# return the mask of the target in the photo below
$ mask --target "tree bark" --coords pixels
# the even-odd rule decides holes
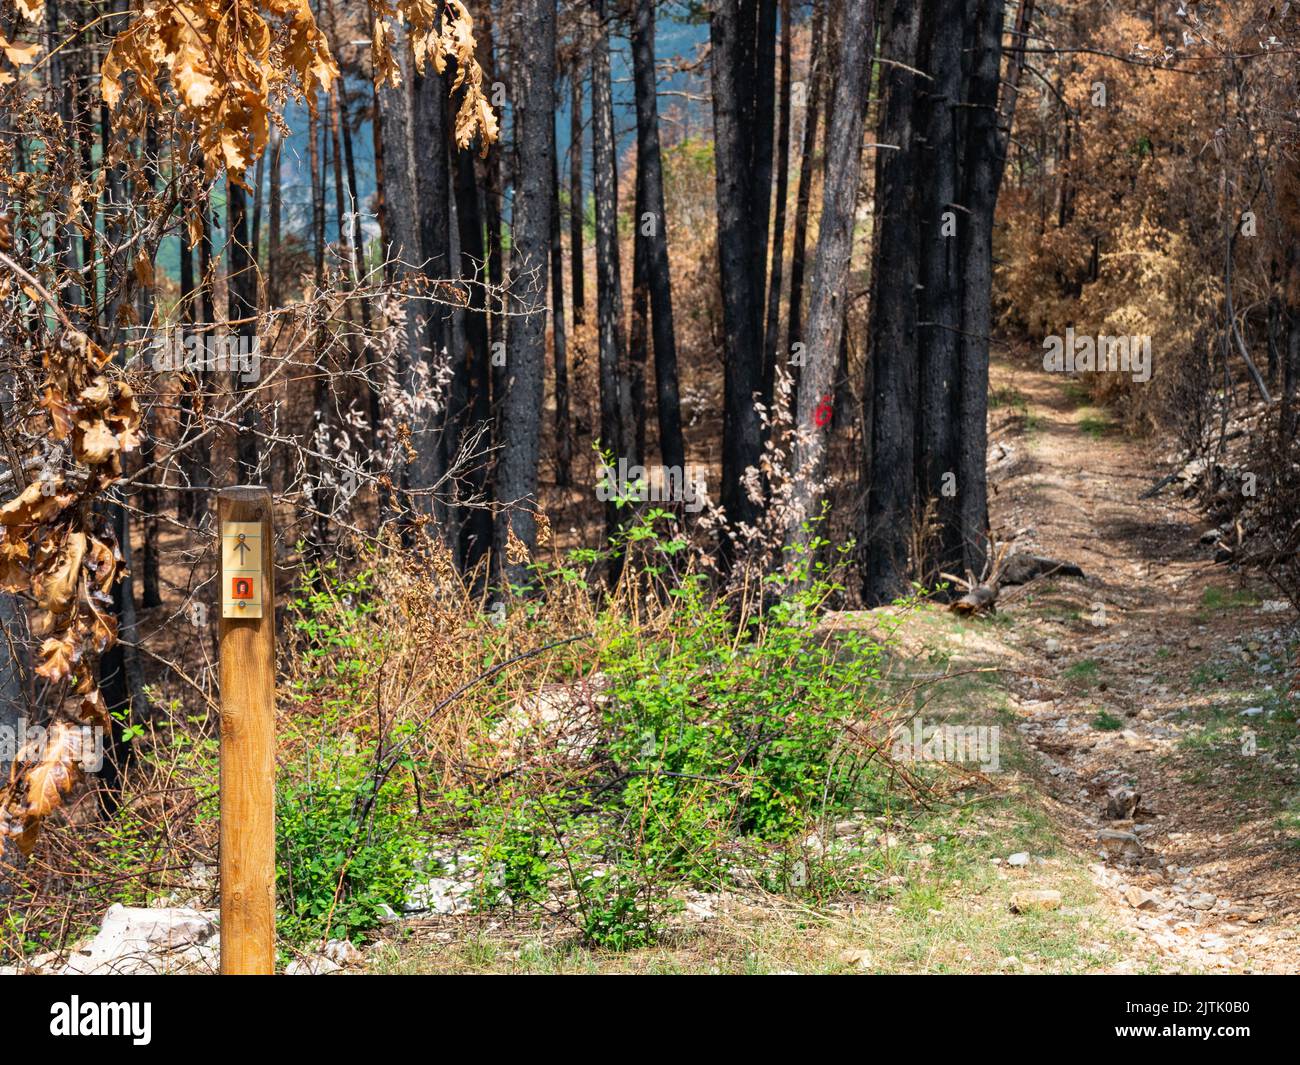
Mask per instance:
[[[461,276],[476,281],[469,288],[469,304],[462,317],[464,335],[459,354],[464,363],[464,391],[453,394],[453,412],[457,435],[462,439],[481,427],[489,434],[486,443],[491,444],[492,413],[488,315],[483,284],[484,256],[483,215],[473,156],[466,151],[458,154],[455,191],[460,242]],[[492,514],[483,506],[462,507],[458,520],[459,560],[464,571],[472,570],[492,551]],[[484,497],[487,485],[486,457],[472,466],[463,477],[463,492],[471,497]]]
[[[438,483],[456,458],[446,453],[448,436],[443,432],[448,398],[440,374],[450,361],[453,338],[451,309],[439,300],[435,282],[450,278],[451,189],[448,148],[447,85],[444,75],[435,73],[430,62],[424,71],[415,76],[413,88],[412,150],[415,161],[419,237],[427,295],[435,298],[422,305],[428,377],[425,387],[428,410],[421,420],[426,442],[416,445],[419,456],[412,471],[412,487],[427,488]],[[435,515],[441,527],[447,522],[447,510],[439,498],[427,498],[419,504],[422,511]]]
[[[323,318],[318,321],[312,341],[313,391],[311,449],[315,456],[310,462],[314,478],[311,499],[313,513],[309,552],[315,562],[322,562],[333,536],[332,501],[335,495],[330,489],[331,472],[329,458],[331,427],[335,422],[332,409],[335,400],[333,379],[326,358],[329,325]],[[327,123],[320,122],[318,107],[312,109],[309,126],[312,211],[313,289],[316,294],[323,292],[325,281],[326,212],[325,191],[329,131]]]
[[[139,635],[133,589],[131,536],[128,510],[116,493],[105,509],[117,535],[123,575],[113,588],[113,609],[118,621],[117,639],[98,662],[98,681],[106,708],[112,719],[112,734],[105,738],[105,762],[99,776],[103,786],[100,795],[101,806],[110,813],[116,808],[122,774],[134,751],[133,745],[126,741],[123,734],[126,724],[142,724],[151,719],[152,711],[145,689],[145,681],[137,647]]]
[[[583,66],[576,55],[571,73],[572,101],[570,120],[570,184],[570,219],[571,294],[573,305],[573,323],[575,328],[585,322],[585,271],[584,252],[585,230],[585,199],[583,175]]]
[[[214,267],[212,254],[210,198],[206,194],[199,206],[201,221],[201,232],[198,251],[199,273],[197,280],[198,312],[192,312],[191,323],[197,318],[204,326],[201,334],[206,342],[215,322]],[[205,436],[187,448],[188,482],[191,489],[191,518],[200,528],[209,511],[209,491],[212,479],[211,450],[211,438]],[[196,404],[202,403],[210,391],[208,384],[208,370],[200,368],[195,374],[194,392]]]
[[[811,277],[811,292],[806,355],[795,420],[796,433],[793,456],[794,484],[790,521],[785,532],[787,545],[806,545],[814,531],[805,523],[817,516],[815,508],[825,474],[828,443],[832,424],[818,424],[818,406],[829,405],[842,339],[860,179],[863,135],[869,96],[875,37],[875,0],[850,0],[845,13],[841,43],[840,72],[832,103],[838,120],[829,130],[827,180],[823,195],[819,237]]]
[[[757,246],[755,142],[756,5],[738,0],[718,0],[710,19],[712,98],[715,147],[717,231],[724,337],[724,392],[721,505],[731,526],[756,524],[761,508],[761,491],[747,481],[746,472],[759,469],[762,451],[761,421],[754,403],[762,394],[761,286],[756,268],[760,256]],[[723,540],[728,561],[733,550],[730,540]]]
[[[685,455],[680,406],[676,340],[673,310],[670,266],[657,100],[654,6],[653,0],[637,0],[633,18],[632,45],[637,115],[637,166],[644,210],[654,216],[655,232],[646,240],[647,266],[653,337],[660,452],[664,466],[685,470]]]
[[[926,571],[914,575],[929,585],[961,563],[962,549],[957,527],[958,363],[962,292],[959,243],[969,221],[958,202],[960,175],[958,124],[962,87],[962,49],[965,26],[964,0],[925,0],[921,18],[920,65],[929,75],[916,86],[916,156],[920,232],[917,307],[918,366],[916,484],[918,507],[931,507],[939,529],[923,560]]]
[[[791,51],[792,47],[791,12],[790,0],[781,0],[780,18],[781,22],[780,81],[777,142],[775,207],[770,275],[767,290],[766,322],[764,333],[764,396],[770,409],[773,400],[778,341],[779,313],[783,276],[786,212],[788,199],[792,86]]]
[[[140,508],[142,515],[141,586],[142,592],[141,605],[147,609],[162,606],[160,583],[159,517],[162,508],[160,482],[164,480],[159,471],[151,470],[159,448],[157,417],[152,404],[146,404],[142,414],[142,438],[138,460],[145,471],[140,488]],[[139,200],[149,200],[154,194],[160,156],[156,129],[151,120],[146,127],[143,156],[146,165],[137,172]],[[156,318],[153,287],[141,285],[137,292],[137,311],[140,322],[151,322]],[[101,143],[107,158],[110,145],[112,122],[105,104],[102,108]],[[109,167],[108,193],[117,201],[123,179],[116,172],[117,168]]]
[[[256,344],[257,326],[256,274],[249,254],[245,190],[235,182],[228,180],[228,279],[228,313],[231,320],[240,324],[233,327],[242,349]],[[237,462],[239,483],[255,483],[260,474],[260,450],[257,431],[259,421],[256,403],[249,402],[241,414],[236,440]],[[240,393],[256,387],[256,382],[243,381],[243,374],[236,374],[236,391]]]
[[[650,343],[649,262],[649,227],[658,227],[658,221],[646,210],[643,172],[638,161],[634,179],[635,185],[633,217],[634,233],[631,311],[631,329],[629,341],[630,410],[633,421],[633,436],[636,454],[646,457],[646,391],[645,370]]]
[[[963,569],[979,576],[984,567],[988,549],[987,458],[987,407],[992,278],[992,230],[1008,140],[998,130],[1000,77],[1004,10],[1003,0],[981,0],[973,26],[976,45],[968,86],[963,200],[969,211],[962,249],[962,303],[960,349],[960,382],[957,531],[963,554]],[[1010,122],[1012,111],[1003,112]]]
[[[494,350],[496,344],[502,342],[505,324],[501,312],[500,300],[497,295],[504,283],[504,258],[502,242],[502,210],[503,190],[506,186],[503,176],[503,145],[499,142],[489,147],[485,158],[481,161],[484,202],[484,218],[487,232],[486,245],[487,276],[492,290],[489,296],[489,337]],[[495,85],[498,79],[496,42],[491,3],[485,2],[475,8],[474,14],[481,44],[480,60],[486,83]],[[492,369],[494,413],[499,417],[498,403],[504,388],[504,369],[494,365]]]
[[[917,391],[915,286],[918,278],[917,251],[919,240],[914,189],[916,176],[912,139],[912,121],[915,87],[919,18],[918,0],[893,0],[881,54],[895,63],[885,68],[881,81],[884,98],[877,141],[897,147],[878,154],[876,191],[878,209],[868,361],[871,366],[871,427],[866,522],[861,538],[866,550],[863,568],[863,593],[868,606],[880,605],[906,593],[910,545],[914,516],[914,415]]]
[[[520,0],[517,13],[519,41],[528,47],[528,59],[513,65],[514,131],[518,160],[513,203],[509,322],[505,374],[507,386],[502,405],[503,444],[497,479],[497,497],[501,507],[497,516],[498,565],[511,586],[528,582],[526,563],[509,555],[507,530],[532,551],[535,546],[540,425],[544,390],[545,338],[555,163],[554,156],[555,0]]]
[[[551,240],[550,257],[552,308],[551,318],[552,326],[555,391],[555,480],[557,487],[568,487],[571,482],[571,474],[573,443],[570,415],[567,350],[567,338],[564,314],[564,258],[562,244],[561,178],[554,121],[549,126],[554,166],[551,197]]]
[[[811,189],[824,74],[824,28],[826,12],[824,3],[815,3],[814,8],[804,125],[792,242],[786,354],[792,354],[795,344],[804,342],[802,309],[808,222],[811,204]],[[801,372],[801,361],[793,364],[796,392]]]
[[[281,305],[283,294],[283,267],[281,262],[282,244],[281,230],[282,220],[282,209],[281,164],[283,140],[280,130],[273,123],[270,138],[270,185],[268,199],[268,217],[267,278],[266,288],[268,307],[277,308]]]
[[[761,344],[763,337],[764,313],[764,298],[766,291],[772,207],[776,108],[777,0],[757,0],[758,8],[755,29],[753,94],[753,211],[753,254],[759,319],[758,330]],[[770,404],[770,396],[764,393],[764,402]]]
[[[398,87],[384,86],[379,93],[385,173],[385,207],[393,281],[413,290],[424,266],[414,148],[415,125],[412,60],[404,34],[399,28],[399,37],[394,43],[394,54],[402,66],[402,82]],[[437,448],[428,406],[428,361],[426,313],[418,299],[406,303],[405,339],[393,367],[403,393],[404,410],[387,415],[408,425],[416,457],[408,462],[400,453],[394,453],[393,460],[398,467],[401,486],[407,489],[429,487],[433,464],[431,453]],[[417,496],[413,505],[428,512],[427,499]]]
[[[598,24],[591,58],[593,175],[595,205],[600,398],[601,415],[600,448],[617,460],[627,458],[629,466],[636,464],[634,435],[630,414],[630,384],[626,370],[626,358],[617,215],[618,197],[608,33],[604,0],[592,0]],[[612,536],[620,526],[618,510],[611,501],[606,509],[607,533]]]

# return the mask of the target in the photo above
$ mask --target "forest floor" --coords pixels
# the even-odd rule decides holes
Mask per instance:
[[[815,903],[729,892],[691,896],[660,947],[614,955],[586,951],[569,930],[483,918],[441,918],[419,923],[373,948],[371,972],[1300,972],[1300,771],[1295,740],[1294,639],[1290,609],[1251,578],[1214,564],[1198,536],[1207,526],[1194,505],[1171,489],[1149,501],[1138,497],[1163,474],[1157,442],[1124,436],[1066,377],[1045,373],[1031,362],[1002,359],[993,368],[990,426],[993,525],[1001,540],[1082,567],[1084,579],[1049,579],[1003,592],[997,615],[962,620],[933,605],[911,612],[896,635],[888,682],[916,702],[924,722],[996,725],[1000,737],[997,773],[958,767],[943,799],[919,804],[900,794],[897,814],[825,827],[824,836],[867,837],[880,858],[877,889]],[[1045,889],[1062,895],[1056,908],[1013,913],[1017,893]],[[1121,787],[1141,795],[1134,815],[1125,821],[1108,818],[1108,794]],[[826,621],[834,627],[883,627],[890,610],[836,614]]]

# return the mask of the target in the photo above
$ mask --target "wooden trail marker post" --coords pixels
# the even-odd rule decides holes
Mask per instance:
[[[221,971],[223,975],[269,975],[275,971],[275,836],[274,813],[275,742],[275,613],[272,497],[265,487],[244,486],[222,489],[217,498],[221,542],[220,699],[220,839]]]

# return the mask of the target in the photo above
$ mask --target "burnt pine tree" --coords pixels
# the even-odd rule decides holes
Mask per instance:
[[[192,250],[187,235],[179,237],[179,298],[177,306],[179,338],[182,342],[186,339],[185,325],[194,321],[195,288]],[[178,520],[183,521],[191,517],[194,512],[194,501],[196,492],[191,490],[194,475],[192,469],[194,447],[190,446],[181,456],[182,484],[177,494],[176,515]],[[195,407],[194,390],[188,389],[182,391],[180,398],[179,439],[189,439],[197,422]]]
[[[773,397],[778,343],[779,313],[783,276],[785,220],[788,195],[792,90],[792,37],[790,0],[781,0],[780,92],[778,102],[775,209],[770,274],[768,282],[764,339],[764,374],[763,393],[769,400]]]
[[[768,148],[765,170],[758,121],[760,86],[758,29],[765,21],[766,0],[717,0],[710,17],[712,106],[714,127],[718,248],[724,337],[724,391],[721,502],[729,522],[754,524],[762,503],[746,480],[746,471],[759,466],[762,449],[761,423],[754,401],[762,397],[763,377],[762,342],[766,223],[770,193],[771,156]],[[765,245],[761,251],[757,238],[761,231]],[[765,136],[770,145],[771,122]]]
[[[805,109],[798,185],[792,239],[787,339],[787,354],[792,353],[796,344],[803,341],[802,301],[805,270],[808,221],[811,207],[811,190],[824,76],[824,26],[826,19],[825,4],[814,4],[810,59],[805,92]],[[791,365],[797,392],[802,363],[801,359]]]
[[[752,89],[752,164],[753,176],[752,195],[752,250],[758,321],[757,328],[760,345],[764,345],[765,313],[774,170],[776,104],[777,0],[757,0]],[[770,410],[772,402],[769,377],[765,375],[761,395],[764,406]]]
[[[820,230],[810,280],[811,299],[806,337],[806,353],[795,414],[796,434],[793,463],[795,478],[791,523],[786,536],[787,544],[807,543],[809,531],[805,521],[816,516],[815,506],[826,467],[826,454],[831,425],[817,413],[820,406],[829,404],[842,338],[860,178],[863,135],[869,96],[874,47],[876,0],[852,0],[844,15],[839,72],[832,102],[837,121],[828,128],[827,155],[827,179],[823,194]]]
[[[964,569],[978,575],[984,567],[988,543],[987,466],[987,415],[989,340],[992,324],[992,232],[997,199],[1003,173],[1021,63],[1013,63],[1005,100],[999,108],[1004,0],[980,0],[973,22],[973,53],[966,92],[962,197],[968,213],[961,242],[960,399],[958,416],[957,521]],[[1019,28],[1025,32],[1032,9],[1032,0],[1023,0]],[[1017,38],[1017,48],[1024,48],[1024,36]],[[1000,116],[1006,129],[998,130]]]
[[[498,522],[497,537],[500,570],[513,586],[527,582],[526,563],[507,549],[509,531],[530,550],[536,543],[536,500],[543,391],[554,170],[553,146],[556,0],[521,0],[518,10],[518,39],[529,52],[512,65],[513,112],[517,162],[512,217],[512,242],[509,293],[510,313],[506,346],[505,391],[502,403],[502,451],[497,473]]]
[[[228,312],[231,321],[239,323],[235,328],[241,350],[248,350],[256,341],[257,317],[257,271],[250,255],[246,194],[242,185],[235,181],[228,181]],[[236,441],[238,475],[240,483],[251,483],[258,477],[259,464],[258,422],[256,406],[250,402],[242,409]],[[237,389],[256,388],[256,383],[243,381],[243,374],[237,376]]]
[[[656,80],[654,0],[635,0],[632,30],[632,45],[637,123],[637,165],[641,210],[651,217],[638,217],[638,235],[644,233],[646,281],[649,292],[653,342],[660,451],[664,465],[685,470],[685,458],[680,407],[676,341],[673,316],[671,277],[668,252]]]
[[[628,350],[631,407],[635,453],[640,456],[646,456],[646,363],[650,346],[649,331],[650,325],[649,284],[649,246],[650,234],[657,225],[656,220],[645,209],[644,174],[638,166],[634,180],[634,236],[630,335]]]
[[[412,149],[415,165],[418,232],[423,272],[431,283],[451,276],[451,187],[448,149],[447,92],[446,76],[435,71],[431,62],[416,75],[412,88]],[[446,397],[441,392],[433,397],[435,403],[421,421],[427,438],[419,444],[418,476],[413,486],[424,488],[439,483],[452,458],[445,453],[448,436],[445,432]],[[432,300],[420,306],[430,384],[436,380],[439,368],[452,358],[453,337],[452,314],[446,304]],[[444,523],[447,516],[437,497],[428,505],[420,502]],[[426,285],[428,293],[433,296],[433,284]]]
[[[488,312],[484,287],[478,283],[469,285],[469,303],[461,317],[462,334],[459,350],[464,372],[454,378],[450,412],[456,436],[461,439],[478,426],[490,433],[492,416]],[[457,223],[460,239],[461,278],[477,279],[484,267],[484,231],[482,203],[476,180],[474,156],[467,151],[457,154],[455,190]],[[493,530],[490,512],[484,507],[462,507],[457,523],[459,539],[456,550],[457,560],[464,570],[471,570],[491,551]],[[461,478],[461,490],[471,497],[484,496],[487,486],[487,470],[484,462],[474,462]]]
[[[200,218],[200,237],[198,251],[199,275],[197,285],[197,310],[191,300],[191,314],[199,313],[208,330],[216,320],[215,301],[215,275],[212,251],[212,226],[211,193],[204,193],[198,207]],[[209,514],[209,488],[212,480],[211,441],[208,436],[201,434],[186,450],[188,476],[187,483],[193,488],[190,518],[200,526]],[[196,373],[196,394],[205,394],[209,387],[209,372],[201,367]]]
[[[891,58],[926,72],[923,80],[901,65],[888,71],[879,139],[898,148],[884,155],[879,177],[881,208],[871,323],[871,426],[864,591],[868,603],[882,603],[906,591],[909,578],[933,582],[941,571],[982,572],[987,550],[986,428],[992,269],[992,225],[1006,155],[1006,139],[998,124],[1011,122],[1015,99],[1000,96],[1004,0],[964,5],[948,0],[898,1],[892,13],[888,39]],[[1021,64],[1011,64],[1008,89],[1013,98]],[[937,525],[935,542],[923,542],[922,529]],[[1024,7],[1021,30],[1027,29],[1030,8]]]
[[[311,499],[313,532],[308,546],[316,558],[323,558],[334,527],[330,519],[330,507],[328,443],[334,423],[332,376],[326,364],[327,326],[322,319],[316,325],[313,338],[313,360],[316,364],[313,388],[313,412],[315,423],[314,455]],[[308,133],[310,150],[309,159],[312,211],[313,277],[315,291],[323,290],[325,270],[325,165],[322,155],[327,132],[319,120],[319,99],[310,111]]]
[[[146,429],[140,451],[140,460],[143,467],[140,496],[143,532],[140,567],[141,585],[141,607],[154,608],[162,605],[159,546],[162,478],[157,471],[150,471],[158,452],[156,413],[146,411],[144,424]],[[144,156],[150,163],[137,178],[141,191],[151,197],[155,191],[159,167],[159,150],[155,125],[151,121],[146,128]],[[151,286],[141,286],[137,294],[137,312],[142,322],[154,320],[155,294]],[[121,184],[115,167],[110,169],[108,186],[111,196]],[[101,127],[105,139],[111,134],[106,120]]]
[[[555,480],[558,487],[568,487],[571,482],[571,473],[573,444],[570,414],[567,351],[567,337],[564,315],[564,260],[562,244],[562,215],[560,195],[562,185],[556,139],[555,125],[552,121],[549,127],[554,165],[551,192],[551,243],[550,254],[553,350],[555,385]]]
[[[927,544],[926,571],[916,575],[928,583],[962,563],[961,539],[957,521],[957,451],[958,355],[961,317],[960,234],[966,205],[958,202],[960,186],[960,147],[958,129],[961,110],[963,40],[966,25],[964,0],[925,0],[921,21],[920,65],[929,75],[917,83],[915,144],[920,232],[917,299],[917,331],[918,363],[916,486],[917,508],[930,508],[938,524],[936,543]]]
[[[479,160],[479,181],[483,187],[483,212],[486,235],[486,273],[491,289],[489,296],[489,339],[492,344],[502,343],[503,318],[500,312],[500,302],[495,294],[504,284],[504,251],[502,243],[502,211],[505,153],[498,140],[489,146],[485,157]],[[475,24],[481,28],[478,36],[480,43],[479,58],[486,83],[496,85],[502,75],[498,69],[492,6],[487,0],[481,0],[474,8]],[[499,401],[504,385],[504,367],[495,365],[495,359],[490,371],[493,381],[493,413],[499,417]]]
[[[871,428],[865,472],[868,481],[865,523],[860,540],[864,545],[863,594],[868,605],[887,603],[906,591],[914,496],[914,415],[916,399],[916,311],[914,291],[918,276],[916,254],[919,239],[915,207],[915,162],[911,144],[920,10],[918,0],[892,0],[882,39],[882,57],[891,61],[880,77],[883,95],[877,141],[894,147],[878,154],[876,181],[877,223],[872,274],[873,287],[868,338],[869,393],[865,397]]]
[[[384,206],[388,259],[393,280],[414,290],[423,265],[423,260],[417,192],[411,59],[403,37],[394,41],[393,55],[401,64],[401,83],[395,87],[385,85],[378,93],[384,164]],[[405,334],[395,362],[394,373],[402,393],[405,410],[388,413],[388,417],[410,424],[415,459],[409,462],[395,455],[402,488],[418,488],[431,485],[430,475],[435,461],[431,453],[435,448],[432,420],[427,413],[427,363],[425,307],[418,299],[406,304]]]
[[[571,294],[573,305],[573,323],[575,327],[585,322],[585,268],[584,259],[585,199],[583,175],[584,156],[583,147],[583,85],[584,71],[579,52],[581,43],[575,50],[570,78],[572,89],[572,103],[570,121],[570,146],[569,150],[570,180],[569,185],[570,217]]]
[[[617,219],[617,181],[608,32],[604,0],[592,0],[597,22],[591,57],[593,178],[596,224],[597,299],[600,405],[600,447],[616,459],[626,458],[631,466],[640,460],[633,454],[635,439],[630,414],[630,385],[626,368],[624,312],[620,271]],[[611,536],[619,527],[618,509],[612,499],[606,509],[606,530]]]

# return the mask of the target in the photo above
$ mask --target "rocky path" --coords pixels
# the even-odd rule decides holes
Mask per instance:
[[[1267,587],[1217,565],[1198,538],[1207,525],[1192,503],[1171,490],[1147,501],[1139,495],[1166,471],[1158,445],[1108,429],[1099,411],[1081,406],[1077,388],[1027,362],[994,366],[992,518],[999,539],[1082,566],[1086,579],[1043,582],[1005,596],[1028,666],[1011,683],[1018,728],[1041,756],[1041,778],[1068,836],[1098,856],[1090,870],[1114,919],[1132,932],[1132,952],[1114,970],[1300,972],[1300,815],[1293,673],[1292,613]]]

